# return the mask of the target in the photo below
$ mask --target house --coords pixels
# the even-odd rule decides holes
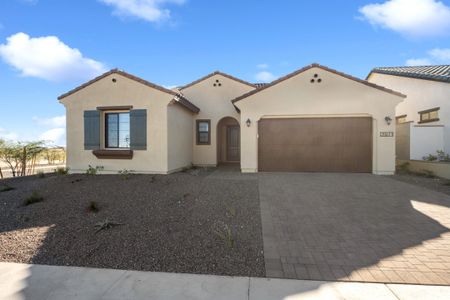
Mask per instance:
[[[186,85],[173,90],[162,87],[117,69],[112,70],[57,98],[66,107],[67,123],[67,166],[74,172],[83,172],[90,166],[103,166],[105,172],[115,172],[125,169],[143,173],[170,173],[191,165],[206,166],[215,166],[219,164],[240,164],[242,172],[275,171],[366,172],[377,174],[392,174],[395,169],[395,125],[389,121],[395,116],[395,107],[405,98],[402,94],[317,64],[312,64],[265,85],[256,85],[221,72],[215,72]]]
[[[382,67],[373,69],[367,78],[367,81],[400,91],[407,96],[406,100],[400,103],[396,108],[397,138],[397,158],[401,160],[422,160],[424,156],[431,154],[436,154],[437,149],[450,154],[450,65],[438,65],[434,66],[400,67]]]

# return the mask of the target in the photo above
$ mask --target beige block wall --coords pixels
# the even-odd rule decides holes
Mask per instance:
[[[397,164],[400,166],[408,162],[408,170],[412,172],[423,173],[427,171],[432,172],[436,176],[443,178],[450,179],[450,163],[446,162],[434,162],[415,160],[397,160]]]
[[[231,102],[232,99],[254,89],[254,87],[241,83],[218,74],[204,80],[181,91],[187,99],[200,108],[200,113],[194,116],[192,128],[193,135],[192,139],[193,143],[193,164],[198,165],[215,166],[218,160],[217,141],[217,126],[219,121],[225,117],[233,117],[240,123],[240,116]],[[196,145],[196,119],[211,119],[211,145]],[[217,79],[221,83],[221,87],[213,86]]]
[[[144,173],[165,173],[169,172],[168,157],[168,105],[174,96],[144,85],[117,74],[112,74],[61,100],[66,108],[67,148],[67,166],[74,172],[84,172],[89,166],[103,166],[106,173],[115,173],[120,170],[126,169]],[[134,109],[147,109],[147,150],[134,150],[133,160],[105,159],[98,159],[92,154],[92,150],[84,150],[84,130],[83,111],[88,110],[94,110],[99,106],[122,106],[125,105],[132,105]],[[104,124],[103,116],[100,124]],[[111,82],[116,77],[116,83]],[[102,128],[102,137],[105,135]]]
[[[185,167],[191,166],[192,162],[192,158],[193,146],[192,148],[193,134],[192,128],[193,120],[193,114],[181,106],[172,103],[168,108],[168,122],[167,126],[168,130],[168,166],[169,172],[177,171]]]
[[[395,170],[395,139],[391,137],[380,137],[380,132],[387,131],[395,132],[395,121],[388,126],[384,119],[387,115],[395,120],[395,107],[402,99],[401,97],[369,87],[361,83],[356,82],[319,68],[313,68],[242,100],[235,103],[241,111],[241,124],[245,123],[245,120],[250,119],[252,123],[250,127],[241,126],[241,168],[243,172],[256,172],[258,168],[258,144],[257,140],[258,128],[258,121],[262,118],[278,117],[282,116],[289,117],[300,117],[371,116],[373,120],[373,174],[393,174]],[[310,81],[316,73],[323,82],[311,84]]]

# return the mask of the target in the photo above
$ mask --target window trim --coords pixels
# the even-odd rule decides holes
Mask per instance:
[[[408,114],[403,114],[405,115],[400,115],[395,117],[396,121],[396,124],[399,124],[407,123],[406,119],[407,115]],[[405,118],[405,122],[398,123],[400,122],[398,120],[403,118],[404,118]]]
[[[131,143],[129,147],[119,147],[121,146],[116,147],[112,147],[108,145],[108,117],[106,116],[110,115],[114,115],[113,114],[117,115],[126,113],[130,114],[130,113],[129,109],[128,111],[105,111],[104,114],[104,143],[105,149],[109,149],[126,150],[131,149]],[[121,122],[117,122],[119,127],[119,123]],[[117,130],[117,131],[119,135],[119,130]],[[118,141],[120,145],[119,138],[118,140]],[[118,121],[119,121],[119,115],[118,117]]]
[[[211,120],[209,119],[197,119],[196,122],[196,145],[211,145]],[[204,122],[208,123],[208,142],[200,142],[199,138],[200,138],[199,124]],[[204,132],[203,130],[202,132]]]
[[[425,114],[433,112],[437,111],[436,112],[440,110],[440,107],[436,107],[434,108],[433,108],[421,111],[418,112],[420,120],[419,120],[418,124],[420,124],[434,122],[441,120],[438,118],[429,119],[425,120],[422,119],[422,115]]]

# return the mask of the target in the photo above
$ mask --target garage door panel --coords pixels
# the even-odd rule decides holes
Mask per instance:
[[[264,119],[259,122],[258,159],[260,171],[292,171],[315,172],[371,172],[372,168],[372,118],[298,118],[296,119]]]

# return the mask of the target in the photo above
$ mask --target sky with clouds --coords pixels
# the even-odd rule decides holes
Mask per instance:
[[[164,86],[175,86],[188,83],[215,70],[219,70],[252,82],[268,82],[313,62],[317,62],[361,78],[365,77],[373,67],[381,66],[450,64],[450,0],[364,0],[342,1],[311,1],[231,0],[222,2],[194,0],[85,0],[81,1],[55,0],[1,0],[0,6],[0,138],[15,140],[47,140],[59,145],[65,145],[65,108],[56,100],[59,95],[108,70],[116,67]]]

